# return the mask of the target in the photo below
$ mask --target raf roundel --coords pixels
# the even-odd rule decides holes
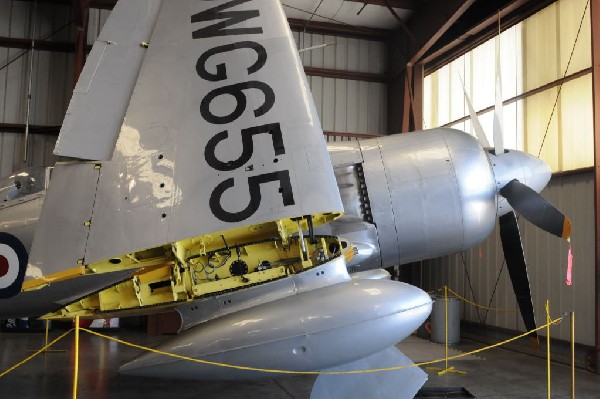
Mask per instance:
[[[0,299],[4,299],[12,297],[19,293],[21,290],[27,265],[28,257],[27,251],[19,239],[10,234],[0,232]]]

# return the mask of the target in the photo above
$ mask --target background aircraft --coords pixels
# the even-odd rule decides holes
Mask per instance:
[[[507,194],[505,187],[523,187],[512,179],[517,178],[539,192],[550,177],[543,166],[513,151],[489,158],[480,145],[467,134],[443,129],[360,142],[333,149],[330,162],[305,77],[279,1],[120,0],[92,50],[69,106],[55,154],[78,159],[56,164],[48,187],[49,171],[23,172],[6,179],[6,202],[0,209],[1,317],[31,315],[58,318],[145,314],[175,307],[182,316],[182,333],[158,348],[169,352],[232,364],[280,370],[344,370],[411,364],[393,345],[416,329],[430,313],[431,297],[414,286],[385,280],[350,279],[347,262],[359,269],[387,266],[449,253],[480,243],[491,232],[502,194],[519,212],[528,198],[539,204],[541,198],[530,189],[519,195]],[[412,397],[427,377],[417,368],[378,375],[354,375],[341,384],[321,375],[315,386],[315,398],[330,392],[334,397],[366,397],[376,383],[382,398],[398,393],[398,378],[405,382],[402,397]],[[127,364],[121,370],[129,374],[185,378],[263,378],[271,374],[238,371],[190,363],[147,354]],[[365,259],[362,252],[365,242],[375,256]],[[358,257],[353,249],[340,235],[358,243]],[[30,189],[32,193],[16,198],[15,190]],[[316,232],[331,222],[331,235]],[[371,240],[351,235],[361,229]],[[37,184],[47,191],[32,192]]]

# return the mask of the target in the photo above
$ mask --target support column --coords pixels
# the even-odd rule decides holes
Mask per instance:
[[[404,37],[398,33],[398,35],[390,39],[388,43],[388,53],[387,73],[388,77],[387,88],[387,134],[393,134],[408,131],[404,128],[405,120],[407,119],[410,105],[407,101],[406,92],[406,78],[407,74],[406,67],[407,59],[405,55],[407,48]]]
[[[408,65],[406,69],[404,80],[404,95],[401,132],[406,132],[422,130],[423,128],[423,89],[424,71],[422,63],[415,65]]]
[[[595,197],[594,201],[595,207],[595,351],[591,357],[592,364],[595,369],[596,373],[600,373],[600,0],[591,0],[590,4],[591,8],[592,54],[593,74],[592,73],[593,85],[593,106],[594,134],[595,162],[594,166],[595,174]]]
[[[423,130],[423,100],[424,78],[424,69],[423,64],[420,63],[413,66],[413,84],[412,88],[413,92],[413,106],[414,130]]]

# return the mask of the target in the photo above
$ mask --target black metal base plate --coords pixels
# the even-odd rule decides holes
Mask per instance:
[[[464,388],[460,387],[424,387],[419,390],[414,398],[417,399],[444,399],[448,398],[461,399],[469,399],[476,398]]]

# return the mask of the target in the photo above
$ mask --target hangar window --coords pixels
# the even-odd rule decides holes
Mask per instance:
[[[442,126],[457,128],[474,134],[464,96],[461,82],[462,78],[488,139],[492,143],[493,110],[495,95],[495,43],[498,39],[500,44],[505,147],[523,150],[540,157],[548,163],[555,172],[573,170],[593,165],[593,129],[590,10],[586,0],[559,0],[537,13],[425,77],[424,88],[424,123],[427,128]],[[581,24],[581,28],[575,47],[573,47]]]

